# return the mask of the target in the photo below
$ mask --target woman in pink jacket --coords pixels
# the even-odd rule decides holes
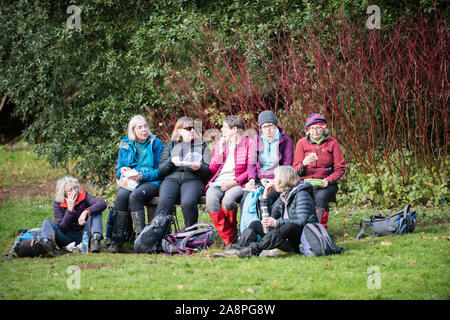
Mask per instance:
[[[338,190],[337,182],[342,176],[346,168],[345,160],[341,149],[337,140],[328,134],[327,125],[327,121],[321,114],[313,113],[307,119],[305,126],[306,136],[298,141],[296,146],[294,158],[294,169],[298,171],[299,177],[312,184],[318,220],[323,225],[327,227],[330,200],[334,198]]]
[[[250,139],[243,135],[244,123],[241,117],[234,115],[226,117],[223,122],[221,139],[215,146],[209,168],[213,176],[206,186],[206,206],[212,221],[223,240],[226,245],[233,243],[237,240],[237,204],[241,199],[244,192],[243,187],[248,179],[248,170]]]

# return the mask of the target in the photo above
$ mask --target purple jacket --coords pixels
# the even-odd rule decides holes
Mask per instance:
[[[82,212],[86,210],[88,211],[88,216],[92,214],[101,213],[106,209],[107,205],[103,200],[94,197],[90,195],[84,190],[80,190],[76,203],[72,212],[68,210],[67,203],[54,201],[53,206],[55,221],[60,228],[63,233],[66,233],[70,231],[82,232],[85,227],[78,224],[78,219]]]
[[[248,172],[248,180],[253,179],[257,181],[263,179],[263,178],[272,179],[274,178],[273,170],[263,172],[261,163],[258,158],[258,154],[262,152],[264,147],[259,134],[256,134],[253,138],[251,143],[249,159]],[[292,139],[288,137],[282,129],[278,127],[281,136],[279,140],[278,151],[278,162],[279,166],[285,166],[293,164],[293,143]]]

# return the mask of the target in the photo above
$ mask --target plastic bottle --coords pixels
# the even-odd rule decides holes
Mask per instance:
[[[268,218],[269,216],[268,207],[266,206],[262,206],[261,209],[261,219]],[[269,227],[263,227],[263,230],[266,235],[269,231]]]
[[[87,254],[89,250],[89,239],[88,232],[85,230],[83,233],[82,241],[81,252],[85,254]]]

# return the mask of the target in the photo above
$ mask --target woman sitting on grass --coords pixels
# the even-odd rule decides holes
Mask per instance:
[[[34,250],[45,257],[54,257],[57,247],[61,248],[73,242],[77,245],[81,242],[83,232],[89,217],[92,217],[87,232],[92,236],[90,240],[91,246],[91,252],[100,252],[101,246],[100,244],[103,232],[102,213],[108,205],[104,201],[88,194],[85,190],[81,189],[78,179],[70,176],[65,176],[57,181],[56,188],[56,197],[53,206],[55,222],[48,219],[43,221],[40,238],[34,245]]]
[[[312,197],[312,187],[310,183],[305,183],[299,179],[296,171],[290,166],[280,166],[275,169],[274,174],[274,181],[267,184],[260,200],[261,209],[266,206],[269,212],[269,217],[254,221],[242,233],[239,239],[238,245],[233,245],[230,249],[220,253],[215,254],[214,257],[249,257],[253,255],[260,255],[263,250],[269,250],[278,248],[284,251],[292,251],[299,252],[300,239],[304,226],[308,223],[318,222]],[[274,189],[281,194],[271,208],[269,204],[269,196]],[[264,234],[264,227],[270,228],[268,232]],[[259,243],[258,236],[262,237]]]

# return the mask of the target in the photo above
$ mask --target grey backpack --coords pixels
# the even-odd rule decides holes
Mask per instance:
[[[134,243],[134,249],[136,253],[149,253],[153,254],[158,252],[160,249],[161,240],[168,234],[169,234],[171,229],[171,225],[174,224],[174,219],[171,215],[159,214],[153,218],[150,224],[146,225],[142,231],[136,239]]]
[[[410,210],[410,206],[408,203],[403,210],[395,214],[390,216],[373,215],[368,219],[363,217],[360,226],[360,231],[356,238],[356,239],[360,239],[364,236],[366,229],[370,226],[373,233],[377,236],[396,235],[400,235],[410,233],[414,231],[416,224],[417,213]]]
[[[304,226],[301,237],[301,241],[299,247],[300,252],[308,257],[315,256],[324,256],[334,254],[339,254],[343,252],[344,248],[337,246],[323,225],[319,223],[308,223]]]

